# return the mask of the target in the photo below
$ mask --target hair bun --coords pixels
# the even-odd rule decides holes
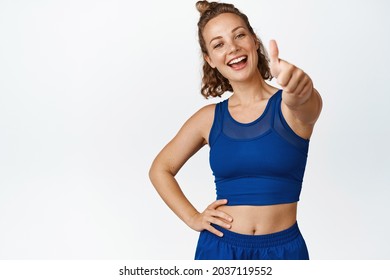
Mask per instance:
[[[196,7],[199,12],[201,15],[205,13],[208,9],[209,11],[211,7],[210,8],[211,4],[207,1],[199,1],[196,3]]]

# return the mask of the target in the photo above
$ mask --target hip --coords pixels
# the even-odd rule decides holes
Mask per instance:
[[[248,235],[236,233],[227,230],[216,225],[213,225],[224,233],[223,237],[219,237],[205,230],[201,232],[199,238],[195,255],[195,259],[200,260],[212,259],[237,260],[278,260],[286,260],[290,259],[299,260],[305,260],[309,259],[308,249],[296,222],[292,226],[284,230],[270,234],[258,235]]]

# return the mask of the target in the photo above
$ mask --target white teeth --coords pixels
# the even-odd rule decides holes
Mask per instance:
[[[237,58],[233,60],[228,63],[229,65],[240,62],[241,61],[245,59],[247,57],[243,56],[238,58]]]

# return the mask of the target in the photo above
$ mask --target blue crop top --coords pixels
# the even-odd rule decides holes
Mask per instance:
[[[299,200],[306,163],[309,144],[309,140],[304,139],[294,133],[285,120],[281,111],[282,90],[280,90],[270,98],[262,115],[254,121],[246,124],[240,123],[233,119],[228,110],[228,99],[217,104],[215,110],[214,121],[209,135],[210,155],[210,164],[215,179],[217,199],[228,199],[228,205],[270,205],[295,202]]]

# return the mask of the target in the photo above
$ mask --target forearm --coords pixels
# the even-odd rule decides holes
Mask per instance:
[[[294,117],[294,118],[307,125],[313,125],[318,118],[321,111],[322,105],[322,100],[320,95],[316,89],[313,86],[310,91],[305,92],[300,95],[286,93],[283,97],[283,101],[290,110]]]
[[[189,201],[182,191],[177,181],[174,177],[169,171],[157,170],[152,167],[149,174],[150,180],[160,196],[167,205],[182,221],[188,225],[190,225],[191,218],[195,215],[199,213],[193,205]]]

